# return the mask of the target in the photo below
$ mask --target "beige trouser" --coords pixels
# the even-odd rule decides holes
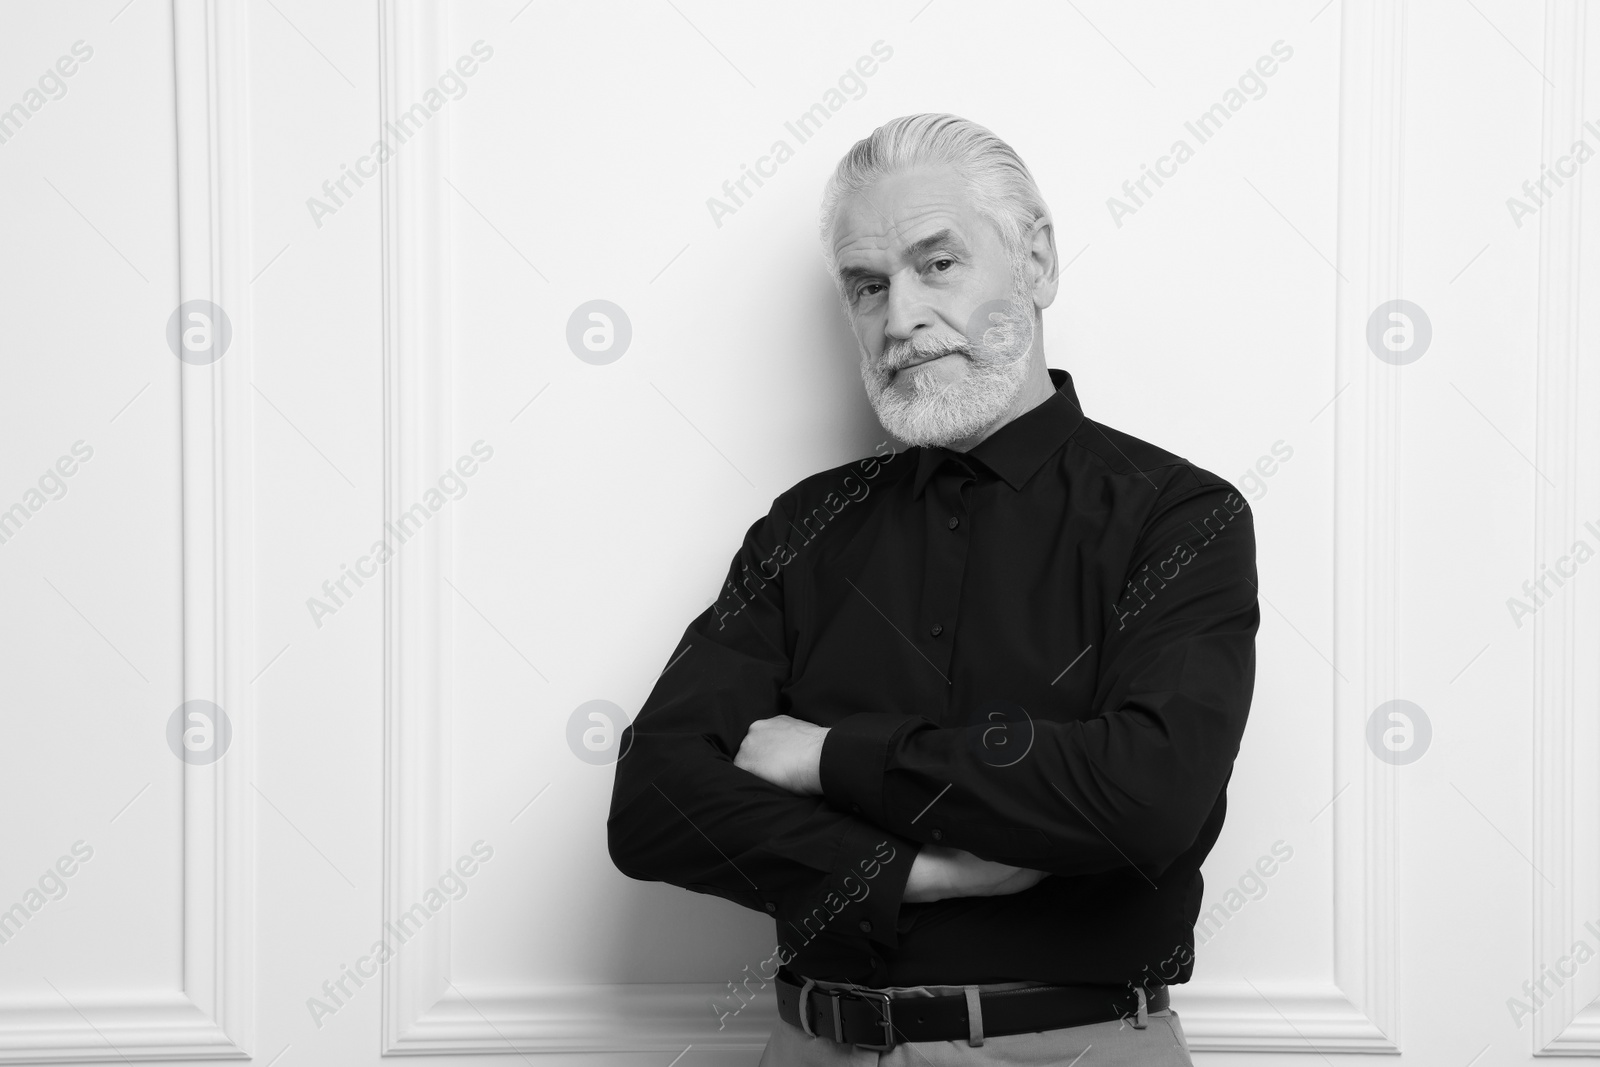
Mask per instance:
[[[1147,1024],[1142,1030],[1124,1019],[1031,1033],[984,1037],[975,1045],[968,1040],[902,1043],[885,1053],[806,1034],[799,1027],[780,1020],[769,1040],[758,1067],[1040,1067],[1193,1067],[1178,1015],[1169,1009],[1147,1013]],[[881,991],[897,996],[961,995],[967,986],[933,986],[887,987]],[[1013,982],[973,986],[980,991],[1021,988],[1033,983]],[[817,981],[817,988],[827,991],[851,988],[845,984]]]

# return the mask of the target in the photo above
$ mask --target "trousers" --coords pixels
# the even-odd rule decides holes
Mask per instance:
[[[1038,1032],[985,1037],[975,1046],[968,1040],[900,1043],[886,1052],[836,1042],[826,1037],[810,1037],[799,1027],[780,1020],[770,1035],[758,1067],[1045,1067],[1192,1067],[1193,1063],[1178,1015],[1170,1008],[1147,1014],[1147,1025],[1141,1030],[1129,1020],[1115,1020]],[[883,988],[894,997],[961,994],[968,987],[940,985]],[[1031,983],[1011,982],[973,987],[981,991],[1018,988]],[[841,983],[817,981],[817,988],[827,991],[848,987]]]

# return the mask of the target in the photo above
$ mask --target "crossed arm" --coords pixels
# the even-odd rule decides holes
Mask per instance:
[[[734,764],[773,785],[802,796],[822,796],[821,756],[828,729],[785,714],[753,722],[735,756]],[[1046,876],[1046,872],[984,859],[959,849],[924,844],[913,861],[902,899],[908,903],[921,903],[952,897],[1009,895],[1032,887]]]
[[[1254,672],[1253,638],[1258,624],[1253,531],[1248,507],[1227,486],[1190,479],[1164,493],[1142,525],[1128,575],[1178,559],[1182,575],[1132,619],[1108,605],[1095,714],[1072,721],[1033,721],[1037,733],[1028,761],[1007,769],[1004,791],[982,787],[992,771],[968,745],[962,730],[889,710],[854,714],[828,729],[779,713],[798,635],[785,603],[785,572],[727,612],[716,605],[693,621],[624,740],[630,746],[618,764],[607,836],[612,859],[623,873],[717,895],[795,924],[827,905],[833,933],[862,934],[890,949],[896,944],[895,917],[901,903],[1017,892],[1050,875],[1090,875],[1133,866],[1156,876],[1191,846],[1226,783],[1243,729]],[[784,496],[747,533],[729,569],[727,588],[774,556],[791,529]],[[1223,532],[1207,538],[1200,528],[1225,508],[1231,515]],[[940,829],[915,818],[940,794]]]

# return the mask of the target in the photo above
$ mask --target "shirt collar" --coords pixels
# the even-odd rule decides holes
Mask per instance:
[[[965,454],[939,446],[927,446],[920,449],[912,496],[919,497],[932,474],[947,457],[964,455],[975,458],[1002,478],[1015,490],[1020,490],[1048,457],[1055,453],[1076,430],[1085,418],[1078,401],[1070,374],[1061,368],[1049,368],[1048,372],[1056,390],[1048,399],[1002,426]]]

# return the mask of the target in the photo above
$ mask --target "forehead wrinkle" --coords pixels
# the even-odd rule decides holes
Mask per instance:
[[[926,194],[927,203],[908,205],[909,216],[903,224],[897,222],[875,202],[872,195],[878,189],[875,185],[868,190],[861,191],[856,194],[882,223],[883,231],[878,235],[885,240],[879,250],[887,253],[897,242],[902,248],[915,244],[906,235],[908,229],[915,229],[926,223],[929,217],[945,213],[948,217],[939,229],[948,230],[959,241],[962,229],[958,206],[953,205],[941,191]],[[840,268],[841,279],[848,273],[855,277],[864,272],[859,268]]]
[[[856,190],[854,196],[863,202],[870,211],[877,216],[883,226],[887,239],[885,247],[897,239],[903,243],[907,243],[900,225],[891,218],[888,212],[879,206],[874,197],[886,182],[880,180],[863,189]],[[910,209],[917,215],[924,214],[930,209],[925,206],[915,206],[918,195],[938,201],[949,196],[949,189],[930,190],[913,186],[909,198],[914,206]],[[940,175],[933,183],[938,186],[947,175]],[[908,172],[902,171],[890,176],[904,178]],[[951,211],[953,222],[957,221],[954,216],[959,208]],[[958,187],[964,191],[965,187],[957,180]],[[836,258],[839,250],[836,246],[835,252]]]
[[[878,219],[882,226],[882,231],[880,235],[886,238],[885,247],[898,235],[898,226],[888,214],[874,201],[872,194],[878,189],[875,185],[863,190],[858,190],[855,195]]]

